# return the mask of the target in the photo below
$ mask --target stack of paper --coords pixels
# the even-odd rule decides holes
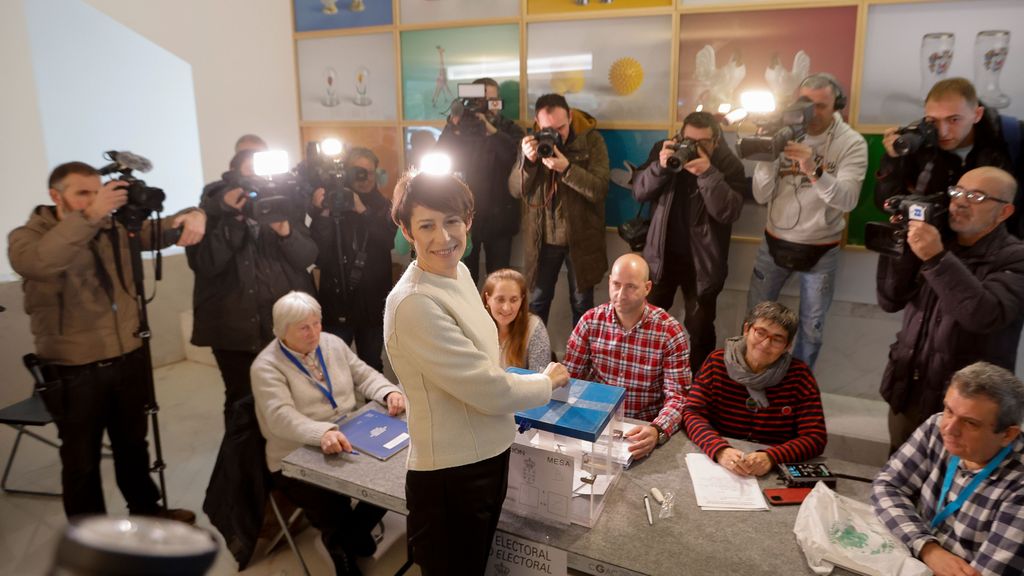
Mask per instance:
[[[768,506],[761,492],[756,478],[738,475],[715,463],[702,453],[691,453],[686,455],[686,461],[698,505],[704,510],[767,510]]]

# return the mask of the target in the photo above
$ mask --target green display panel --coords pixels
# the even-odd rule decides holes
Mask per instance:
[[[869,162],[867,171],[858,204],[849,216],[849,225],[847,244],[863,246],[865,242],[865,226],[868,222],[888,220],[888,215],[876,207],[874,200],[875,178],[882,156],[885,152],[882,143],[882,134],[865,134],[864,136],[868,144]]]
[[[609,155],[609,164],[612,171],[606,201],[606,225],[615,227],[636,215],[639,205],[632,197],[631,190],[623,186],[628,173],[624,161],[639,166],[645,162],[652,147],[667,138],[666,131],[662,130],[599,130],[605,140]]]

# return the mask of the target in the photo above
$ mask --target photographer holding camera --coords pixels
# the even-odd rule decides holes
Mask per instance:
[[[46,383],[42,397],[58,428],[61,441],[63,504],[67,517],[106,513],[100,470],[101,444],[105,430],[112,446],[117,483],[131,514],[159,515],[192,523],[194,513],[181,509],[161,510],[159,490],[151,478],[147,437],[147,407],[150,391],[143,385],[149,365],[140,334],[139,304],[133,282],[128,230],[110,214],[118,210],[132,210],[126,181],[117,179],[102,183],[98,170],[80,161],[58,165],[49,176],[49,194],[55,205],[36,207],[27,223],[9,234],[9,256],[13,269],[23,277],[25,303]],[[161,227],[181,230],[177,245],[188,246],[198,243],[204,236],[206,217],[202,211],[191,207],[161,221]],[[171,243],[164,236],[153,246],[152,221],[146,219],[138,233],[143,249],[160,249]]]
[[[944,195],[947,189],[968,171],[981,166],[994,166],[1013,172],[1006,144],[1001,133],[998,114],[980,103],[974,86],[965,78],[951,78],[936,82],[925,99],[924,118],[904,127],[886,129],[882,142],[886,152],[882,159],[876,176],[875,201],[879,208],[883,208],[886,200],[895,195],[912,194],[917,196]],[[948,204],[947,199],[942,199],[943,206]]]
[[[383,315],[386,297],[391,288],[391,250],[397,228],[390,216],[390,202],[377,190],[379,158],[368,148],[355,147],[348,151],[343,162],[345,169],[345,189],[327,193],[324,188],[318,188],[313,194],[310,230],[318,249],[317,266],[320,270],[319,301],[323,314],[324,330],[341,337],[350,347],[354,342],[359,359],[383,373]],[[332,199],[329,194],[351,195],[351,209],[338,205],[348,202]]]
[[[193,345],[211,347],[225,384],[225,421],[230,405],[251,393],[249,369],[256,356],[273,338],[272,305],[282,296],[293,290],[316,294],[308,269],[316,261],[317,249],[304,222],[304,202],[289,198],[276,198],[283,211],[262,221],[255,220],[254,205],[260,200],[252,197],[253,150],[240,151],[232,158],[229,171],[218,181],[207,185],[203,191],[201,205],[208,215],[206,241],[187,249],[189,266],[195,271]]]
[[[891,351],[879,391],[889,405],[890,449],[894,452],[926,418],[941,410],[945,387],[954,372],[977,361],[986,361],[1014,371],[1018,342],[1024,320],[1024,243],[1010,235],[1003,224],[1013,212],[1017,181],[1001,168],[981,167],[967,172],[949,189],[949,227],[954,237],[944,240],[937,226],[916,219],[908,222],[907,249],[901,257],[881,255],[878,262],[877,287],[879,306],[888,313],[904,310],[903,324]]]
[[[793,356],[813,367],[821,347],[825,320],[833,296],[839,256],[839,247],[846,224],[845,214],[856,206],[867,167],[867,146],[864,138],[844,122],[839,112],[845,107],[846,99],[836,78],[830,74],[820,73],[804,78],[798,94],[813,103],[813,115],[806,128],[806,137],[801,141],[790,141],[776,160],[757,162],[753,177],[753,196],[758,203],[768,205],[765,238],[758,251],[748,293],[748,310],[764,300],[776,301],[783,286],[791,274],[798,274],[800,282],[799,328]]]
[[[486,273],[490,273],[510,266],[512,239],[519,231],[520,217],[520,202],[510,194],[508,180],[517,157],[517,145],[525,135],[524,130],[514,122],[503,117],[501,113],[498,82],[490,78],[474,80],[473,84],[485,86],[486,99],[466,99],[461,107],[454,107],[436,147],[452,156],[452,170],[463,173],[465,182],[473,192],[475,204],[472,251],[463,259],[474,281],[478,283],[481,252],[486,251]],[[456,108],[462,108],[462,113],[456,114]]]
[[[727,263],[732,223],[740,216],[746,182],[744,167],[727,145],[721,145],[721,128],[714,116],[705,112],[694,112],[685,117],[681,132],[676,138],[656,144],[651,150],[647,163],[637,170],[633,183],[633,196],[640,202],[652,202],[651,221],[643,256],[649,265],[654,284],[648,298],[651,303],[665,310],[670,309],[677,289],[682,289],[685,309],[685,327],[690,336],[690,363],[696,373],[707,356],[717,345],[714,325],[717,297],[723,288],[728,269]]]
[[[526,207],[524,222],[524,274],[531,289],[530,311],[547,322],[554,291],[563,262],[566,262],[573,326],[593,304],[593,289],[608,269],[605,235],[605,199],[608,191],[609,163],[606,145],[596,126],[597,120],[582,110],[571,109],[564,97],[558,94],[546,94],[537,99],[535,133],[522,138],[518,168],[510,174],[509,183],[512,195],[525,199]]]

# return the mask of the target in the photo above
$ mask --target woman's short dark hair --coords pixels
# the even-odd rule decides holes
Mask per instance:
[[[763,301],[754,306],[747,314],[743,324],[752,327],[757,321],[762,319],[768,322],[775,323],[785,330],[787,334],[787,344],[792,343],[795,335],[799,326],[799,318],[797,314],[779,302],[771,301]]]
[[[411,230],[411,218],[413,209],[417,205],[446,214],[458,214],[468,223],[472,218],[474,206],[474,196],[466,184],[452,174],[438,175],[421,172],[417,174],[406,173],[396,184],[392,201],[392,218],[395,223]]]

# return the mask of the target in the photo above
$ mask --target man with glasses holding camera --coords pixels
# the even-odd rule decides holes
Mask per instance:
[[[1008,172],[996,167],[981,167],[966,172],[955,186],[948,187],[950,239],[944,241],[938,227],[923,221],[909,221],[907,228],[907,249],[901,257],[880,255],[876,282],[879,306],[887,312],[905,311],[902,327],[890,352],[879,391],[889,405],[890,448],[894,452],[926,418],[942,409],[943,392],[953,372],[976,361],[985,361],[1014,370],[1018,342],[1024,321],[1024,243],[1010,235],[1003,224],[1013,213],[1017,182]]]
[[[743,165],[727,145],[721,145],[721,129],[715,117],[705,112],[693,112],[684,119],[683,128],[676,138],[656,144],[651,150],[647,163],[638,170],[633,182],[633,195],[639,202],[652,202],[651,221],[643,256],[650,267],[653,284],[649,299],[652,304],[667,311],[671,308],[677,289],[683,289],[685,324],[691,343],[690,364],[698,370],[716,343],[715,322],[717,297],[723,288],[728,269],[727,263],[732,223],[739,218],[743,202],[743,191],[747,186]]]
[[[979,101],[975,87],[965,78],[950,78],[936,82],[925,99],[923,119],[907,126],[889,128],[884,132],[883,143],[886,153],[882,158],[876,177],[875,200],[880,209],[891,196],[906,194],[925,195],[944,194],[966,171],[983,166],[995,166],[1013,173],[1006,142],[1002,136],[999,115]]]

